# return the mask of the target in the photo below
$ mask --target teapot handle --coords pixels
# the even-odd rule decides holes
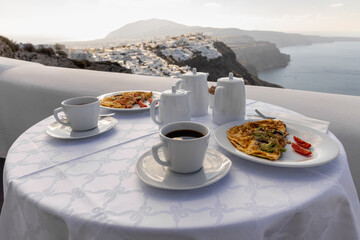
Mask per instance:
[[[181,88],[184,84],[184,80],[180,80],[176,82],[175,84],[175,88],[176,90],[179,89],[183,89]]]
[[[220,107],[221,107],[221,102],[220,104],[221,98],[222,93],[223,95],[223,91],[226,91],[225,87],[221,86],[217,86],[215,90],[213,108],[217,111],[222,111]]]
[[[161,101],[160,99],[156,99],[152,101],[150,108],[150,115],[154,123],[158,125],[159,125],[163,124],[157,120],[155,114],[155,108],[157,103]]]

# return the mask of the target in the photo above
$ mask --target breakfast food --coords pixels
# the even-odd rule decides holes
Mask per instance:
[[[282,121],[278,120],[266,119],[268,120],[254,121],[250,121],[242,125],[238,126],[231,127],[227,132],[227,136],[231,143],[239,150],[247,154],[268,159],[273,161],[278,160],[281,156],[282,152],[284,152],[286,144],[290,143],[287,138],[286,125]]]
[[[208,92],[213,95],[215,94],[215,92],[216,86],[212,86],[208,88]]]
[[[132,92],[125,92],[121,93],[108,97],[103,98],[100,102],[101,107],[102,106],[114,108],[131,108],[136,104],[138,104],[140,108],[147,107],[148,107],[144,102],[147,100],[151,103],[152,92],[136,91]]]

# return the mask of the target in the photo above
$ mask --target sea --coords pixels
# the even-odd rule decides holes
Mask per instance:
[[[303,90],[331,93],[360,96],[360,42],[334,42],[332,43],[319,43],[306,46],[297,46],[280,48],[280,51],[290,55],[290,61],[287,67],[263,71],[258,73],[258,77],[263,80],[281,85],[285,88]]]

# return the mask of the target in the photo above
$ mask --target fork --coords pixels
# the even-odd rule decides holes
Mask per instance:
[[[272,117],[266,116],[256,109],[255,110],[255,111],[258,115],[264,119],[275,119],[275,117]]]

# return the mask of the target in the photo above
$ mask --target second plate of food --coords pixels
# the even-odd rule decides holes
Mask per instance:
[[[310,167],[324,164],[333,160],[338,156],[340,149],[336,142],[327,135],[308,127],[288,122],[284,122],[286,125],[286,131],[290,134],[286,137],[289,141],[294,142],[293,135],[313,144],[309,150],[313,153],[309,156],[305,156],[298,153],[293,150],[290,144],[286,144],[285,149],[280,158],[274,161],[267,159],[247,154],[244,152],[237,149],[229,140],[227,136],[227,131],[234,126],[239,126],[246,123],[251,120],[246,120],[244,121],[238,121],[227,123],[218,127],[214,134],[216,142],[223,148],[234,155],[244,159],[263,164],[284,167]]]
[[[160,92],[144,90],[128,90],[124,91],[119,91],[108,93],[98,96],[100,100],[100,104],[101,108],[103,108],[115,111],[141,111],[150,109],[151,100],[148,99],[153,99],[160,98],[161,93]],[[138,103],[137,99],[141,99],[141,104]]]

